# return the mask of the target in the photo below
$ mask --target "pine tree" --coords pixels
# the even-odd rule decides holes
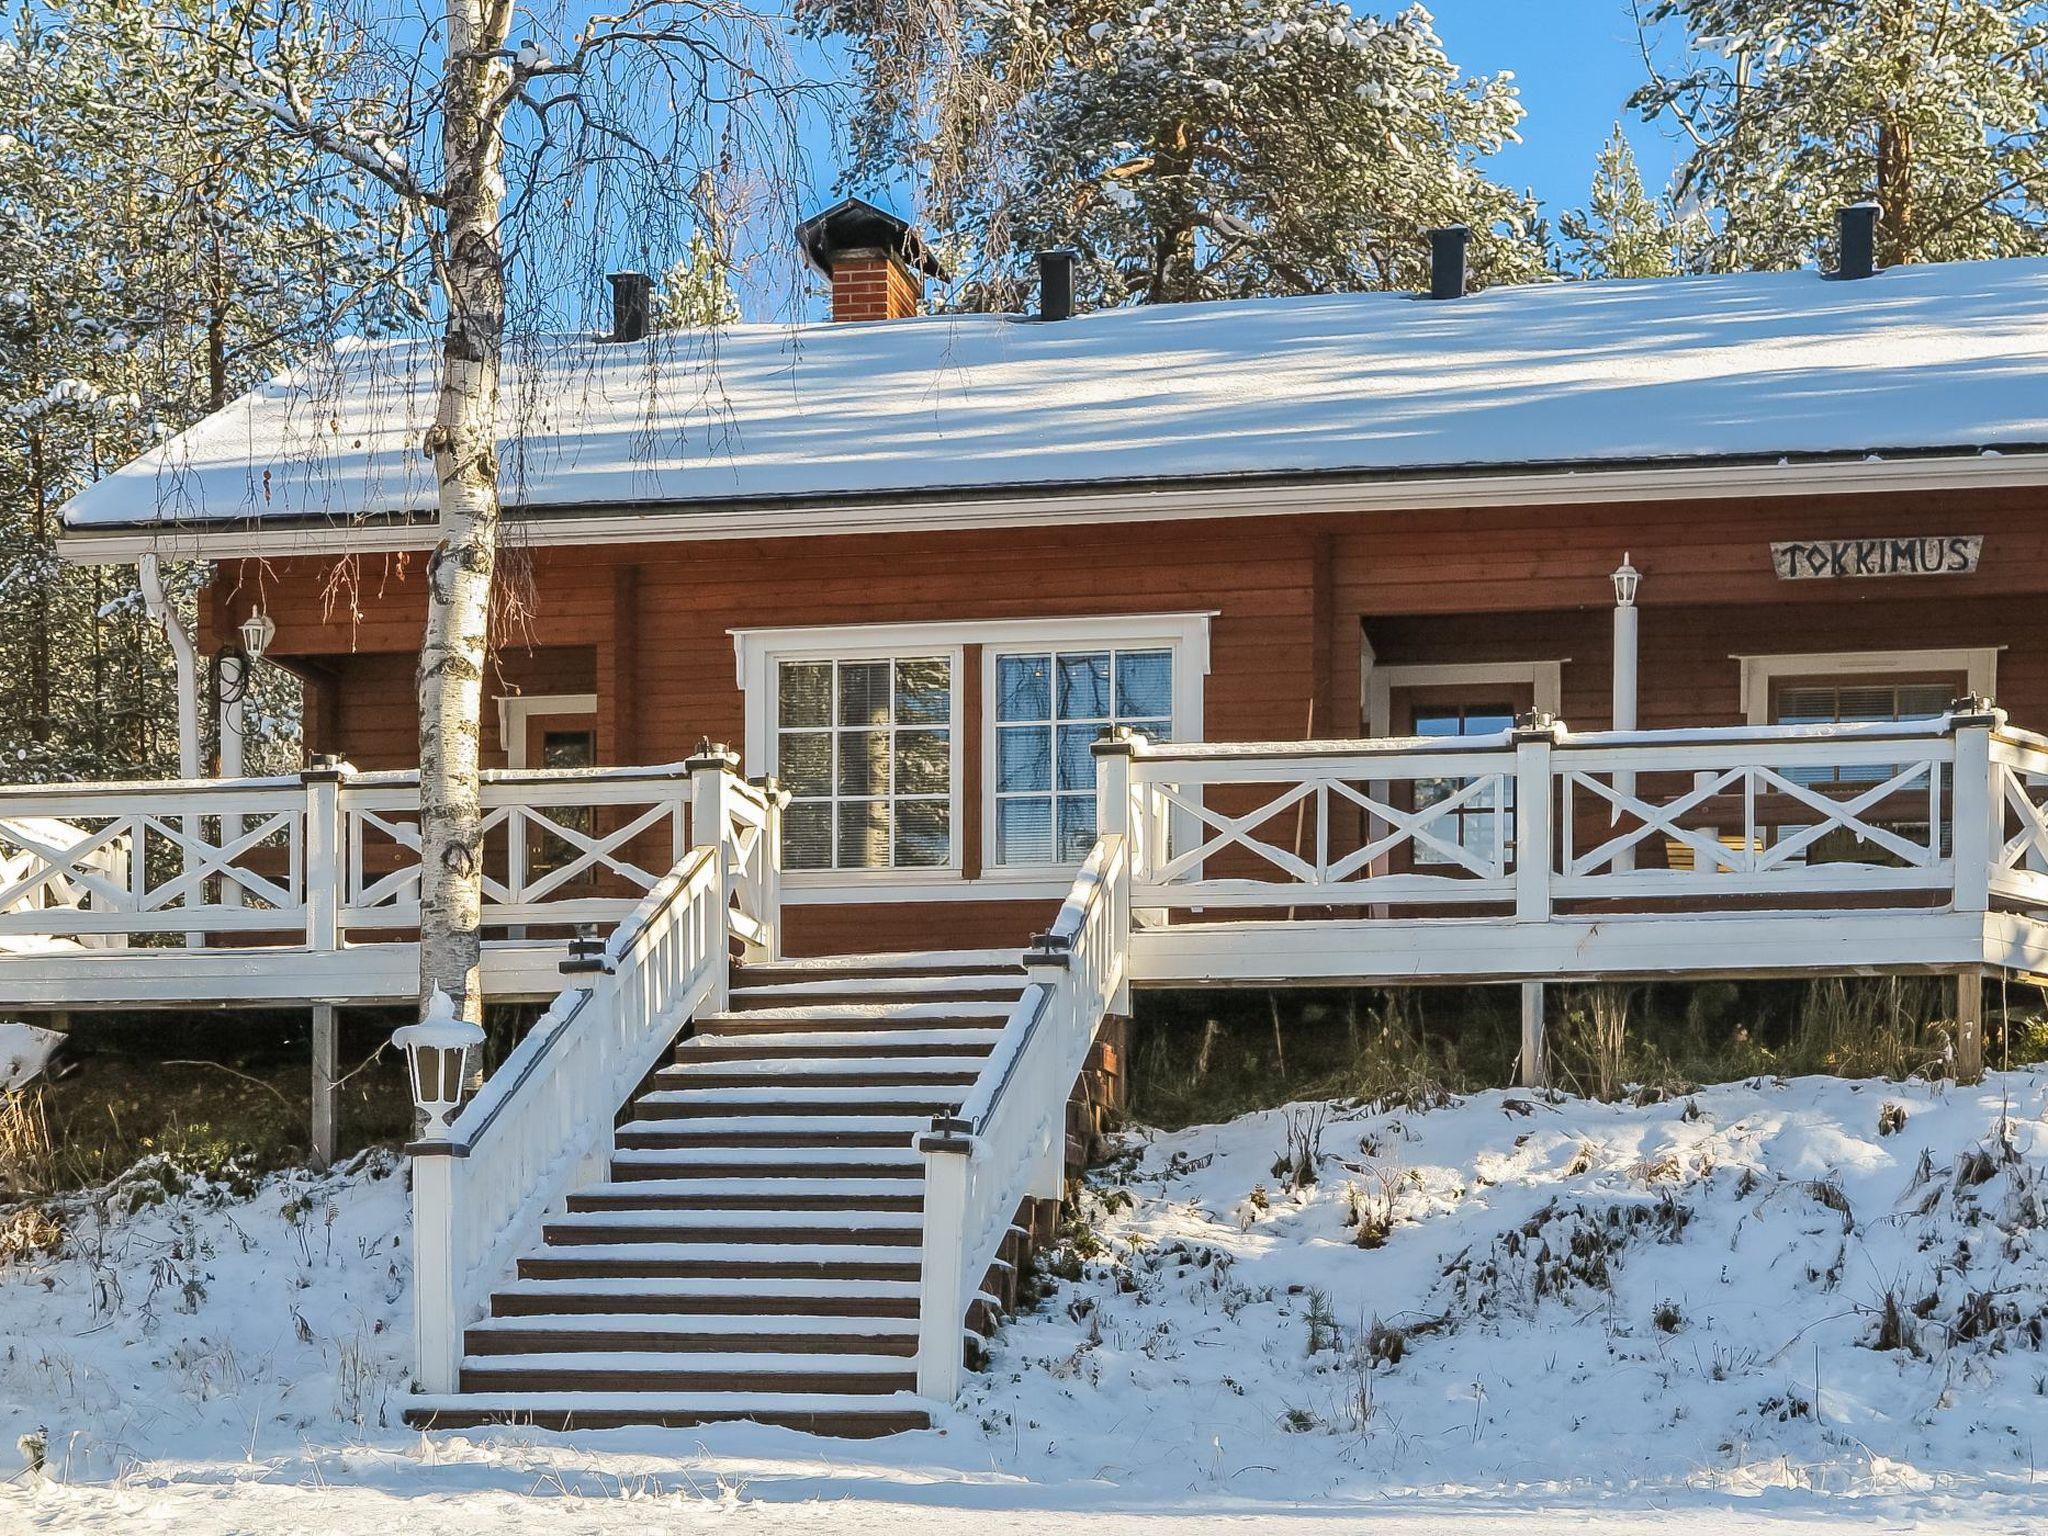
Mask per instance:
[[[1879,259],[1886,264],[1978,258],[2040,251],[2048,224],[2048,151],[2041,103],[2048,98],[2048,10],[2036,0],[1660,0],[1644,17],[1648,28],[1682,32],[1687,56],[1681,68],[1659,70],[1630,100],[1647,118],[1672,117],[1694,145],[1675,183],[1681,201],[1695,199],[1709,211],[1714,230],[1701,260],[1719,270],[1794,267],[1825,249],[1838,207],[1870,198],[1880,205]]]
[[[663,330],[710,329],[738,322],[741,313],[733,287],[731,264],[699,230],[691,234],[687,253],[672,265],[664,275],[654,304],[654,323]]]
[[[174,678],[162,638],[123,572],[62,565],[54,551],[58,507],[93,478],[211,410],[282,361],[302,325],[339,291],[354,290],[372,329],[396,290],[365,278],[377,211],[357,197],[313,185],[307,148],[277,143],[247,110],[217,101],[217,77],[233,56],[221,40],[237,23],[235,8],[128,0],[65,0],[15,9],[0,40],[0,265],[9,275],[0,305],[0,587],[0,734],[11,778],[142,776],[177,769]],[[295,684],[274,668],[256,669],[251,767],[296,765]],[[171,571],[169,583],[189,622],[203,567]],[[300,39],[314,69],[344,68],[313,35]]]
[[[1560,236],[1570,246],[1570,263],[1577,275],[1590,278],[1632,278],[1670,275],[1675,269],[1675,250],[1679,237],[1670,211],[1645,191],[1632,149],[1618,123],[1598,156],[1587,207],[1561,215],[1558,224]]]
[[[956,200],[935,208],[971,307],[1012,307],[1021,299],[1033,250],[1068,245],[1082,252],[1082,299],[1098,303],[1163,302],[1415,286],[1425,280],[1427,227],[1461,222],[1473,229],[1472,270],[1480,283],[1533,279],[1543,266],[1535,204],[1486,176],[1481,162],[1514,138],[1524,112],[1509,74],[1468,78],[1452,63],[1419,5],[1385,21],[1331,0],[1011,0],[970,43],[971,62],[946,66],[981,93],[972,103],[941,99],[920,115],[899,97],[871,98],[855,178],[941,165],[959,168]],[[871,52],[886,42],[877,19],[843,3],[810,12]]]

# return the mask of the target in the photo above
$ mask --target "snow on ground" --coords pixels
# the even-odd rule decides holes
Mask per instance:
[[[2048,1349],[2048,1071],[2019,1071],[1968,1089],[1810,1079],[1720,1087],[1668,1103],[1605,1106],[1509,1091],[1390,1111],[1294,1108],[1170,1135],[1135,1136],[1093,1187],[1096,1251],[1064,1250],[1045,1306],[1006,1329],[965,1401],[933,1432],[849,1445],[751,1426],[554,1436],[520,1429],[428,1438],[397,1428],[409,1310],[402,1179],[390,1161],[266,1180],[250,1194],[138,1175],[105,1219],[78,1208],[64,1251],[0,1266],[0,1531],[458,1532],[743,1529],[857,1532],[1148,1531],[1386,1528],[1394,1533],[1644,1531],[1680,1536],[1764,1527],[2016,1531],[2048,1524]],[[17,1473],[9,1447],[42,1429],[48,1473]],[[1290,1189],[1289,1141],[1315,1167],[1314,1183]]]
[[[10,1091],[21,1087],[40,1073],[63,1036],[57,1032],[18,1021],[0,1020],[0,1092]]]

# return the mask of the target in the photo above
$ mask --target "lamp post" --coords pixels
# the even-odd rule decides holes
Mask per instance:
[[[1626,552],[1622,563],[1611,575],[1614,596],[1611,724],[1615,731],[1633,731],[1638,724],[1638,610],[1635,604],[1641,578]],[[1612,781],[1617,794],[1633,797],[1636,789],[1634,772],[1616,771]],[[1634,869],[1636,848],[1632,845],[1619,853],[1613,864],[1618,873]],[[1611,820],[1618,825],[1621,809],[1616,806]]]
[[[446,1141],[454,1117],[463,1102],[466,1064],[469,1052],[481,1044],[485,1033],[478,1025],[459,1018],[449,997],[436,988],[421,1021],[403,1026],[394,1032],[393,1041],[406,1055],[415,1106],[423,1122],[417,1140]]]

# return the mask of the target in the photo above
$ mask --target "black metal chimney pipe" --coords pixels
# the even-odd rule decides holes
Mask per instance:
[[[1037,259],[1039,282],[1039,319],[1043,321],[1059,321],[1072,317],[1074,305],[1074,275],[1078,256],[1074,250],[1062,248],[1038,252]]]
[[[1855,280],[1871,277],[1875,272],[1875,239],[1880,210],[1875,202],[1863,202],[1843,207],[1838,214],[1838,258],[1835,276],[1842,280]]]
[[[608,340],[615,343],[638,341],[645,338],[650,328],[652,280],[647,274],[636,272],[619,272],[607,275],[612,291],[612,330]]]
[[[1463,297],[1467,284],[1467,249],[1471,233],[1466,226],[1458,225],[1428,230],[1430,246],[1430,299],[1445,300]]]

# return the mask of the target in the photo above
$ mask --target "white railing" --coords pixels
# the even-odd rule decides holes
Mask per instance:
[[[91,942],[93,936],[236,934],[330,951],[356,935],[408,935],[417,928],[419,879],[418,774],[364,773],[334,763],[288,778],[0,787],[0,934]],[[485,814],[484,921],[487,931],[516,933],[524,927],[615,923],[632,911],[687,848],[691,791],[683,765],[485,773],[481,791]]]
[[[925,1161],[917,1368],[918,1391],[947,1402],[959,1391],[968,1313],[1025,1199],[1058,1199],[1065,1173],[1066,1105],[1106,1014],[1128,1007],[1125,969],[1130,933],[1130,862],[1126,837],[1107,830],[1090,853],[1053,926],[1023,956],[1029,980],[957,1116],[939,1116],[916,1143]]]
[[[120,824],[103,827],[97,834],[84,834],[74,824],[50,818],[16,816],[0,820],[0,921],[11,915],[112,909],[129,897],[131,836]],[[87,947],[121,947],[126,935],[117,933],[83,933],[75,941]],[[34,933],[56,921],[46,916],[23,917],[20,931]]]
[[[782,799],[737,778],[734,759],[719,752],[690,760],[699,827],[719,827],[720,834],[687,852],[611,936],[599,960],[564,965],[589,972],[592,980],[563,993],[457,1115],[446,1136],[412,1145],[418,1386],[427,1393],[452,1393],[459,1382],[464,1329],[546,1215],[577,1188],[601,1176],[611,1157],[614,1114],[662,1059],[692,1015],[724,1006],[732,948],[774,928],[774,913],[749,904],[751,887],[728,874],[741,865],[733,828],[745,822],[774,844]],[[734,808],[726,815],[703,813],[722,804]]]
[[[1929,720],[1882,724],[1577,733],[1547,720],[1497,735],[1462,739],[1207,745],[1130,742],[1129,824],[1133,829],[1132,905],[1145,912],[1245,916],[1280,906],[1312,916],[1329,907],[1368,917],[1424,917],[1431,908],[1545,921],[1557,905],[1712,905],[1732,900],[1810,905],[1818,897],[1983,909],[1991,896],[2048,908],[2048,740],[2013,730],[1988,705]]]

